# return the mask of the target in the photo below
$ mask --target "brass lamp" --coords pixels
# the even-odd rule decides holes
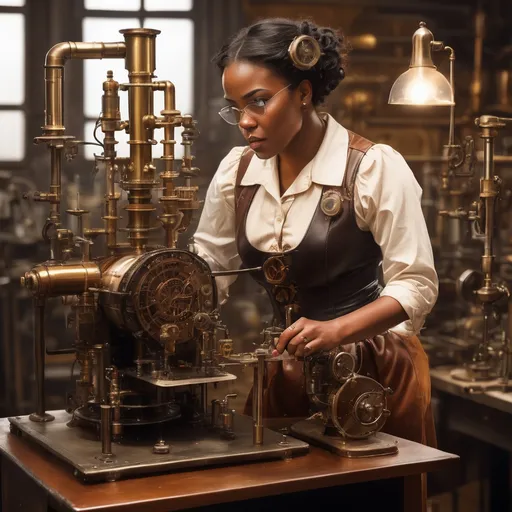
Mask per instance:
[[[453,48],[447,47],[441,42],[435,41],[432,32],[426,28],[425,22],[421,22],[420,27],[414,34],[412,38],[412,54],[409,69],[399,76],[391,88],[388,104],[405,105],[448,106],[454,106],[453,77],[452,71],[454,56]],[[450,81],[437,70],[432,60],[431,51],[446,50],[450,50]]]
[[[400,75],[394,83],[391,89],[388,103],[396,105],[450,106],[450,119],[449,138],[447,149],[459,149],[454,143],[455,102],[454,97],[454,71],[455,51],[449,46],[445,46],[443,42],[434,40],[433,34],[426,26],[426,22],[420,22],[420,26],[412,36],[412,54],[409,69]],[[432,60],[431,51],[450,51],[450,77],[449,82],[443,74],[438,71]]]
[[[446,45],[441,41],[436,41],[432,33],[426,26],[426,22],[420,22],[419,27],[412,36],[412,54],[409,69],[400,75],[394,83],[390,92],[388,103],[396,105],[441,106],[450,106],[449,134],[448,143],[444,147],[447,152],[448,162],[448,169],[444,168],[441,176],[442,190],[447,196],[452,186],[449,182],[451,176],[472,178],[475,158],[474,149],[474,140],[470,137],[466,137],[462,144],[455,144],[454,139],[455,114],[454,83],[454,69],[455,53],[452,47]],[[432,51],[449,51],[449,80],[437,70],[432,60]],[[441,216],[456,218],[466,218],[469,213],[459,207],[453,210],[443,209],[439,212]]]

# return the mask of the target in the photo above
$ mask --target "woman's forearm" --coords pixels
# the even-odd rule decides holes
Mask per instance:
[[[339,336],[342,344],[352,343],[363,339],[372,337],[381,334],[391,328],[409,319],[407,314],[398,301],[390,296],[383,296],[371,303],[353,312],[338,318],[335,322],[338,324]]]

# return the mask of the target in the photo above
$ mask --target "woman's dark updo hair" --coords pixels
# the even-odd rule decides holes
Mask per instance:
[[[213,59],[214,63],[223,71],[231,62],[243,60],[269,67],[286,80],[295,88],[305,79],[311,82],[313,91],[312,102],[315,106],[322,103],[325,98],[334,90],[345,76],[344,68],[348,48],[341,33],[330,28],[317,26],[310,21],[274,18],[262,20],[239,31],[228,43],[223,46]],[[318,62],[310,70],[301,70],[295,67],[288,53],[288,49],[294,38],[301,35],[309,35],[318,41],[322,54]]]

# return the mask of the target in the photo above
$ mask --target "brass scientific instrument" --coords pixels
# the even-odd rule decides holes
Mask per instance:
[[[341,456],[353,458],[396,454],[398,450],[397,439],[391,436],[380,432],[390,414],[387,404],[387,396],[393,392],[370,377],[360,374],[356,364],[362,364],[362,354],[349,352],[340,347],[328,351],[324,351],[302,358],[306,392],[309,401],[311,415],[306,419],[298,421],[282,421],[292,436],[326,449]],[[282,332],[292,324],[294,315],[299,315],[299,305],[293,302],[285,305],[282,326],[272,326],[263,331],[263,341],[254,352],[228,354],[226,358],[230,364],[254,365],[253,408],[253,417],[256,418],[255,425],[263,425],[262,398],[262,390],[266,378],[267,362],[278,362],[296,358],[285,352],[277,357],[272,354]],[[276,292],[287,298],[295,298],[292,284],[287,278],[287,267],[283,259],[278,256],[270,256],[261,267],[268,283],[280,285]],[[282,290],[292,288],[285,294]]]
[[[494,140],[498,134],[498,130],[505,127],[512,119],[486,115],[482,115],[474,121],[480,129],[480,135],[484,143],[484,157],[483,176],[480,180],[480,194],[475,210],[469,212],[468,217],[473,223],[474,228],[483,240],[484,247],[481,259],[481,271],[466,271],[459,281],[459,288],[464,299],[470,299],[473,294],[482,310],[483,320],[482,336],[474,352],[472,361],[463,368],[454,369],[451,374],[454,378],[465,381],[486,381],[498,379],[497,386],[507,388],[512,368],[510,363],[512,336],[512,301],[510,301],[510,291],[504,282],[500,282],[496,277],[494,268],[495,263],[497,207],[500,196],[502,181],[495,173],[494,162]],[[508,328],[501,329],[501,346],[498,352],[494,350],[491,332],[492,322],[500,324],[502,315],[507,309],[508,303]]]
[[[308,442],[321,446],[339,455],[352,458],[396,454],[398,450],[397,440],[391,436],[380,432],[390,414],[387,404],[387,396],[393,392],[370,377],[359,374],[356,365],[357,358],[353,354],[339,348],[306,357],[304,363],[307,393],[311,404],[317,412],[307,419],[294,424],[291,429],[293,435]]]
[[[123,29],[124,42],[63,42],[48,51],[45,64],[45,126],[34,142],[47,145],[51,155],[50,191],[32,193],[33,200],[49,203],[49,213],[42,235],[50,247],[49,259],[28,271],[20,282],[34,296],[37,407],[33,415],[9,418],[12,432],[31,439],[69,464],[77,477],[87,481],[120,479],[126,476],[210,464],[282,457],[307,452],[308,444],[291,438],[283,445],[279,434],[269,430],[264,437],[260,420],[236,415],[229,405],[230,395],[208,407],[207,385],[235,379],[220,363],[223,348],[217,338],[220,327],[214,274],[200,257],[189,251],[177,249],[178,234],[185,232],[199,206],[191,146],[198,133],[195,120],[175,109],[175,89],[172,81],[153,81],[156,64],[155,43],[159,30]],[[96,126],[103,133],[102,154],[95,156],[96,168],[104,174],[106,195],[102,227],[88,227],[88,212],[77,204],[65,212],[76,219],[76,233],[63,225],[61,207],[61,178],[63,159],[72,160],[81,142],[64,132],[64,66],[69,59],[124,59],[129,79],[128,83],[118,83],[109,71],[103,85],[102,110]],[[45,404],[45,322],[47,298],[58,297],[71,306],[75,340],[71,350],[75,355],[76,381],[65,411],[47,411]],[[163,129],[161,172],[158,176],[152,151],[156,129]],[[116,134],[123,129],[129,134],[130,157],[118,158]],[[175,129],[182,127],[183,160],[177,169],[174,155]],[[119,90],[127,92],[129,109],[127,121],[120,116]],[[159,116],[153,113],[154,94],[163,92],[165,105]],[[164,228],[165,245],[150,245],[153,231]],[[125,191],[127,226],[120,227],[119,204]],[[93,255],[93,242],[105,240],[106,254]],[[159,225],[153,219],[159,204]],[[126,233],[126,241],[119,241],[119,232]],[[159,190],[158,202],[152,195]]]
[[[494,161],[494,142],[499,130],[505,127],[512,119],[488,115],[482,115],[474,120],[484,144],[483,159],[483,174],[480,180],[479,200],[467,206],[471,190],[470,183],[474,176],[476,160],[473,137],[466,137],[462,145],[454,144],[454,68],[455,54],[453,49],[440,41],[436,41],[424,22],[412,37],[412,54],[410,68],[397,79],[390,92],[389,103],[404,105],[450,106],[449,141],[445,147],[448,165],[442,171],[438,213],[440,217],[470,222],[473,238],[483,242],[480,271],[468,269],[462,273],[457,282],[458,296],[480,307],[482,318],[481,336],[473,352],[472,360],[460,368],[456,368],[450,373],[454,379],[468,382],[485,381],[501,389],[507,388],[511,370],[512,310],[509,288],[495,276],[497,214],[502,182],[501,178],[495,174]],[[434,67],[431,51],[450,51],[450,82]],[[501,328],[503,314],[508,310],[508,328]],[[499,333],[498,350],[492,333],[497,325]],[[467,178],[458,189],[455,185],[454,178]],[[482,19],[480,15],[477,20],[477,33],[481,32]],[[479,90],[479,83],[475,79],[473,86]],[[442,222],[437,229],[442,232]]]

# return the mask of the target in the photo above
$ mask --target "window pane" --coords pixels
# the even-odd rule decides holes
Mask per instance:
[[[25,67],[25,48],[24,25],[24,15],[20,14],[12,14],[2,13],[0,16],[0,62],[2,62],[2,70],[0,82],[0,104],[9,105],[19,105],[24,102],[25,94],[25,75],[24,71]]]
[[[0,6],[11,6],[20,7],[25,5],[25,0],[0,0]]]
[[[25,116],[23,112],[19,111],[0,111],[0,160],[7,161],[19,161],[23,160],[25,153]]]
[[[84,5],[86,9],[97,10],[127,11],[135,11],[140,10],[141,6],[141,0],[85,0]]]
[[[128,76],[125,67],[124,59],[104,59],[100,60],[85,60],[84,65],[84,109],[86,117],[98,117],[101,110],[102,83],[105,81],[107,70],[112,70],[114,74],[114,79],[120,83],[128,82]],[[129,28],[140,28],[140,21],[135,18],[97,18],[89,17],[83,19],[83,40],[107,42],[124,41],[123,35],[119,34],[119,30]],[[128,119],[128,109],[127,92],[120,91],[120,106],[122,119]]]
[[[115,133],[115,137],[119,142],[116,147],[117,156],[124,157],[129,156],[129,146],[127,143],[129,137],[124,130]],[[89,160],[94,160],[94,154],[101,155],[103,150],[100,146],[92,145],[84,145],[84,157]],[[84,126],[84,140],[87,142],[96,142],[93,136],[95,121],[87,121]],[[103,143],[103,133],[99,127],[96,132],[96,137]]]
[[[190,11],[192,8],[192,0],[145,0],[144,6],[146,10],[151,11]]]
[[[162,30],[156,40],[156,74],[159,80],[169,80],[174,83],[176,92],[176,107],[184,114],[193,114],[193,35],[194,25],[190,19],[175,19],[147,18],[144,22],[144,27]],[[155,113],[159,114],[164,105],[163,93],[156,92],[154,104]]]

